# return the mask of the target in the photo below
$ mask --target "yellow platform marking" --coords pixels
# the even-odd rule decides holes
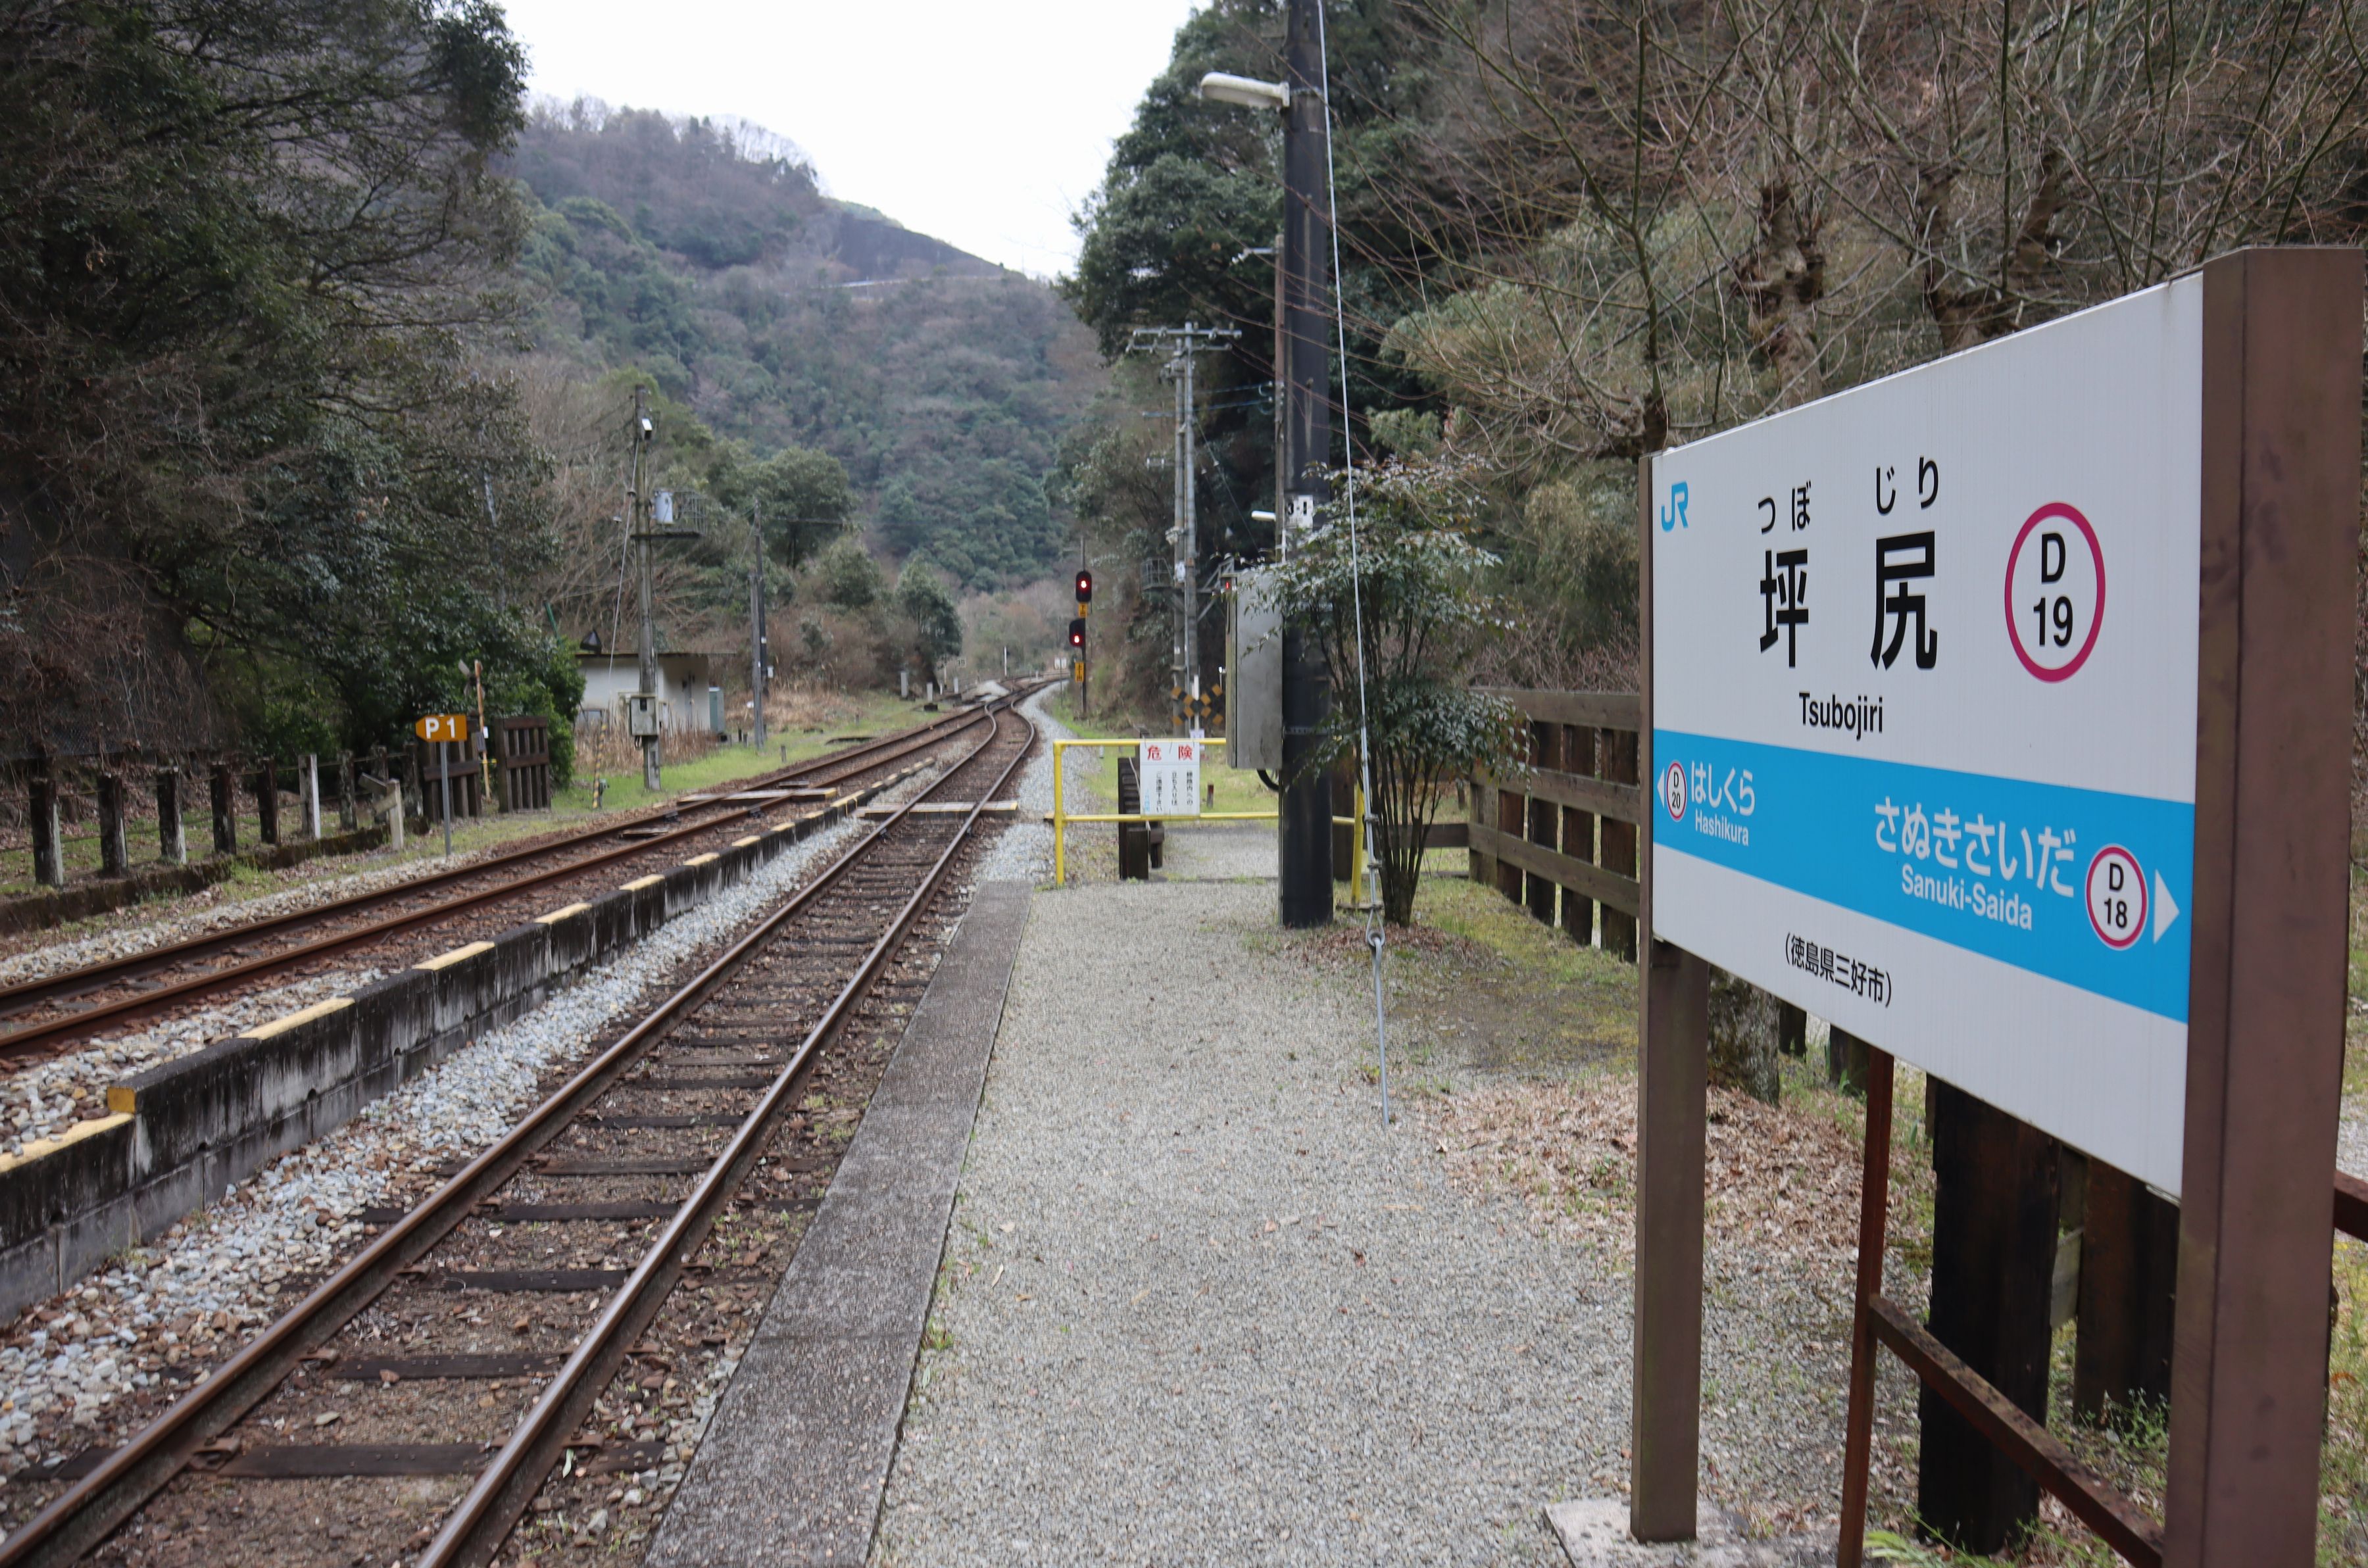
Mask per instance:
[[[493,945],[490,941],[479,940],[420,961],[414,968],[427,971],[439,971],[481,953],[492,950]]]
[[[549,925],[562,921],[588,911],[590,907],[588,903],[575,903],[535,918],[535,922]]]
[[[623,884],[623,891],[642,891],[663,883],[665,878],[661,875],[653,874]]]
[[[77,1121],[71,1129],[56,1137],[28,1141],[19,1154],[0,1156],[0,1172],[4,1172],[59,1152],[74,1143],[131,1120],[128,1113],[119,1112],[105,1117]],[[116,1091],[110,1089],[110,1104]]]
[[[762,841],[762,835],[753,835],[733,842],[733,847],[745,847],[757,844]]]
[[[717,854],[711,852],[689,858],[682,863],[686,866],[698,866],[709,864],[716,861],[719,858]]]
[[[351,997],[339,996],[321,1001],[242,1032],[244,1038],[257,1040],[268,1039],[302,1024],[344,1009],[351,1005]]]

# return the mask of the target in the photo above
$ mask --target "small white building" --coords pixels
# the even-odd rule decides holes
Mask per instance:
[[[714,657],[706,653],[667,652],[657,654],[657,696],[661,727],[670,732],[722,731],[721,694],[712,683]],[[626,726],[626,698],[639,690],[639,657],[631,650],[611,652],[577,649],[578,668],[585,679],[585,690],[577,719],[579,730],[609,725],[621,733]]]

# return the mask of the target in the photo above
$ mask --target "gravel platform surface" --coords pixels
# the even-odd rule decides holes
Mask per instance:
[[[1455,1196],[1411,1123],[1384,1134],[1370,1085],[1371,1026],[1356,989],[1318,977],[1274,931],[1271,881],[1093,885],[1040,897],[1015,974],[947,1250],[929,1333],[873,1553],[876,1563],[1555,1563],[1540,1510],[1566,1496],[1616,1494],[1625,1466],[1629,1330],[1626,1284],[1586,1253],[1539,1234],[1509,1203]]]

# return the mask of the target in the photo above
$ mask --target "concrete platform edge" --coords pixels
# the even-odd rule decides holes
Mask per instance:
[[[1028,918],[1032,890],[1027,882],[982,882],[879,1085],[867,1115],[840,1168],[860,1172],[860,1181],[834,1180],[720,1405],[644,1562],[652,1568],[759,1562],[782,1568],[859,1568],[869,1560],[953,1209],[954,1191]],[[895,1301],[834,1301],[831,1290],[852,1274],[892,1284]],[[926,1208],[935,1222],[919,1226],[878,1223],[882,1211]],[[930,1136],[959,1108],[962,1137]],[[866,1257],[866,1248],[895,1248],[898,1256]]]

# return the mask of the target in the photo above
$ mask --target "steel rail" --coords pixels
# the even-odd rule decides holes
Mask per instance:
[[[694,1010],[780,926],[839,881],[905,812],[902,811],[861,838],[774,912],[586,1064],[550,1096],[199,1383],[1,1542],[0,1568],[64,1568],[96,1547],[193,1462],[202,1449],[262,1403],[312,1351],[336,1335],[608,1091],[681,1016]],[[959,846],[979,815],[974,806],[954,842]],[[991,717],[1016,698],[983,709]]]
[[[715,816],[379,921],[271,954],[212,970],[125,998],[0,1034],[0,1063],[102,1027],[155,1015],[196,995],[350,949],[622,858],[640,855],[691,835],[711,832],[732,818],[730,810]],[[350,915],[523,860],[552,855],[649,820],[639,816],[384,889],[1,990],[0,1016],[93,990],[249,942],[279,931]],[[864,750],[896,747],[867,760],[858,772],[942,742],[979,721],[980,713],[965,713],[870,744]],[[841,753],[744,786],[751,791],[845,762],[854,754]],[[760,804],[741,811],[745,817],[766,809]]]
[[[970,809],[929,870],[684,1202],[452,1513],[418,1561],[418,1568],[486,1563],[495,1554],[632,1347],[655,1319],[726,1202],[745,1179],[818,1053],[863,998],[939,888],[957,852],[967,843],[983,809],[1026,757],[1030,747],[1024,744],[989,787],[976,791]],[[877,842],[934,789],[897,810],[858,850]],[[974,757],[995,743],[992,733]]]

